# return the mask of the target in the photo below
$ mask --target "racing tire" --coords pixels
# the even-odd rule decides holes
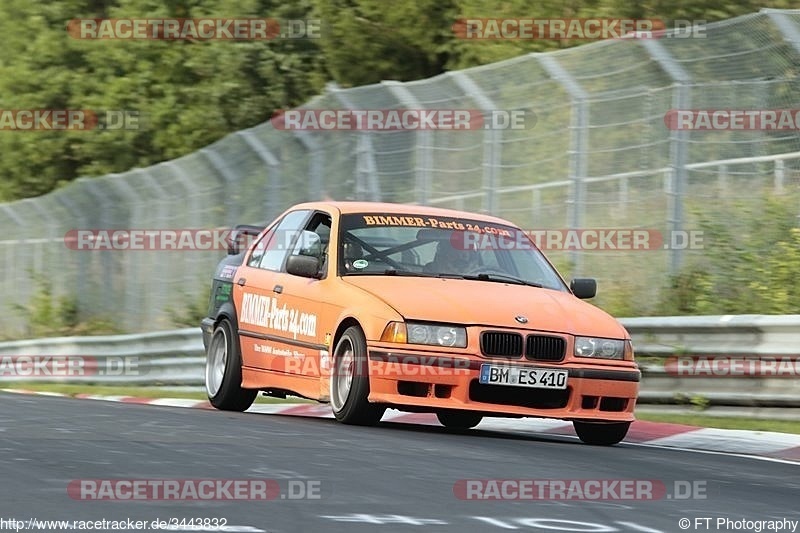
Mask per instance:
[[[347,424],[356,425],[373,425],[380,421],[385,411],[385,406],[368,402],[369,390],[369,383],[368,360],[365,334],[359,327],[351,326],[345,330],[337,343],[333,354],[332,369],[330,380],[330,402],[333,413],[337,421]]]
[[[437,418],[443,426],[450,429],[465,430],[473,428],[479,424],[482,420],[483,416],[478,413],[467,411],[452,410],[454,411],[441,411],[436,413]]]
[[[205,376],[207,396],[211,405],[220,410],[235,411],[241,412],[246,410],[253,404],[259,391],[252,389],[245,389],[241,388],[242,376],[242,366],[240,350],[238,339],[234,339],[230,322],[224,318],[216,327],[209,342],[206,357],[206,369]]]
[[[611,423],[597,423],[591,422],[573,421],[573,425],[576,433],[580,440],[586,444],[607,446],[616,444],[622,441],[626,436],[630,426],[631,422]]]

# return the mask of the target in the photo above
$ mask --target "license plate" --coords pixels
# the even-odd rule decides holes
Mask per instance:
[[[494,384],[533,388],[554,389],[565,389],[567,384],[568,370],[548,369],[532,367],[509,366],[486,364],[482,364],[479,379],[480,384]]]

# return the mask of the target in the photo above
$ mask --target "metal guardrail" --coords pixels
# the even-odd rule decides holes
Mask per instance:
[[[12,381],[35,381],[143,385],[203,385],[205,356],[199,327],[176,330],[126,335],[47,338],[4,342],[0,343],[0,383]],[[74,365],[70,370],[54,367],[48,356],[65,358]],[[41,368],[35,369],[25,361],[24,356],[35,356]],[[31,367],[31,375],[24,375]],[[51,375],[47,375],[50,370],[55,370]]]
[[[800,315],[729,315],[723,316],[623,318],[621,322],[631,333],[643,376],[639,403],[679,405],[800,408],[800,379],[793,377],[680,377],[667,373],[663,365],[669,356],[694,355],[727,355],[748,358],[763,356],[798,356],[800,352]],[[4,342],[0,343],[0,382],[25,381],[91,382],[108,384],[187,385],[202,385],[204,378],[204,356],[201,335],[198,327],[177,330],[140,334],[108,336],[51,338]],[[51,356],[71,357],[86,367],[81,375],[21,375],[17,372],[9,372],[8,357]]]
[[[668,373],[664,366],[665,360],[671,356],[707,355],[751,359],[768,356],[800,358],[800,315],[725,315],[719,316],[626,318],[620,320],[631,334],[639,363],[643,373],[639,403],[695,405],[700,408],[708,406],[771,407],[800,407],[800,378],[794,377],[678,376]],[[800,376],[800,363],[794,362],[795,376]]]

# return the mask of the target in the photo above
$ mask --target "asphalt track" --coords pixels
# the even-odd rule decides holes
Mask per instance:
[[[756,531],[752,528],[717,527],[717,518],[736,520],[800,520],[800,466],[785,462],[626,444],[610,447],[585,446],[570,436],[524,434],[475,430],[461,434],[437,427],[388,422],[372,428],[344,426],[327,419],[183,409],[0,393],[0,519],[83,520],[144,520],[203,517],[227,519],[228,531],[276,532],[535,531],[618,532]],[[173,479],[231,479],[254,478],[277,480],[283,493],[291,480],[319,482],[321,499],[254,501],[87,501],[71,497],[66,490],[70,481],[81,479]],[[651,480],[664,484],[669,497],[652,500],[598,501],[465,501],[454,496],[454,484],[462,479]],[[692,484],[701,490],[683,500],[681,490]],[[689,529],[679,527],[680,518],[690,518]]]

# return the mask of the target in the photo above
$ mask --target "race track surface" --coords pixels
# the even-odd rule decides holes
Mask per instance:
[[[372,428],[345,426],[328,419],[171,408],[0,393],[0,480],[0,520],[136,520],[216,518],[228,520],[224,531],[256,532],[487,531],[665,532],[694,531],[755,531],[732,522],[718,527],[717,518],[734,520],[800,520],[800,466],[786,462],[627,444],[610,447],[586,446],[570,436],[477,430],[459,433],[439,427],[388,422]],[[246,479],[264,479],[281,489],[270,501],[87,500],[67,488],[85,480]],[[465,480],[607,480],[639,480],[666,492],[632,499],[556,499],[511,501],[463,500]],[[319,498],[294,499],[302,488],[319,491]],[[680,528],[679,519],[689,518],[689,528]],[[481,494],[492,494],[484,481]]]

